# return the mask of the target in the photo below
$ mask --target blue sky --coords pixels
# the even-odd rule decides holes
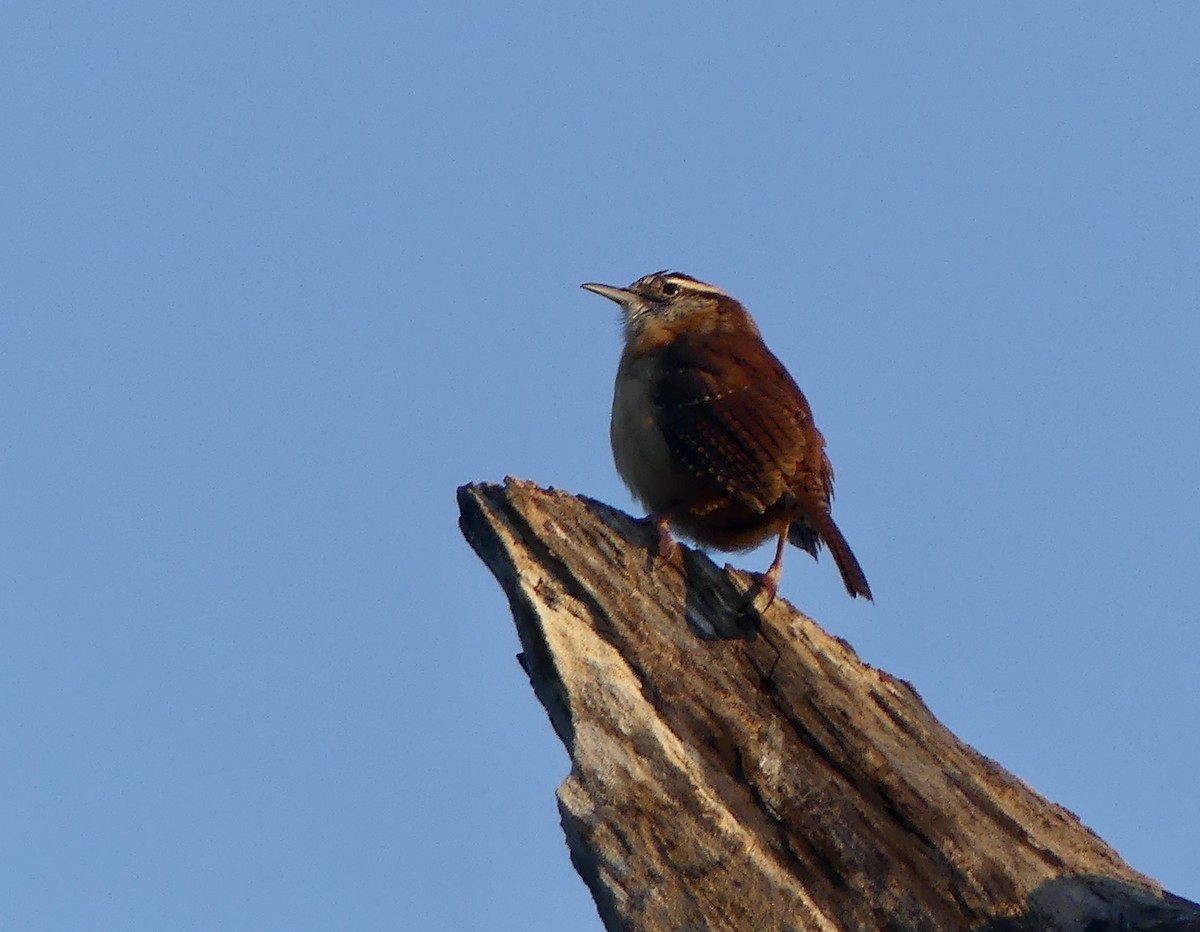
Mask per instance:
[[[513,474],[634,508],[610,464],[606,422],[619,341],[616,309],[577,287],[672,267],[720,285],[743,300],[811,400],[839,477],[836,515],[871,579],[876,605],[847,600],[832,564],[790,553],[780,592],[880,667],[909,680],[959,736],[1077,814],[1129,860],[1179,894],[1200,900],[1197,618],[1200,290],[1200,9],[1193,4],[387,4],[27,4],[6,8],[0,23],[1,410],[0,739],[0,919],[11,928],[592,929],[600,925],[563,845],[552,794],[569,765],[513,657],[519,647],[500,591],[457,533],[454,487]],[[762,570],[767,550],[731,559]]]

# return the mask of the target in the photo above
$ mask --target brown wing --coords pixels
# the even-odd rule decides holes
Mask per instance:
[[[823,451],[823,439],[813,424],[809,404],[785,368],[758,338],[741,338],[732,342],[710,334],[684,335],[664,349],[664,371],[654,399],[660,429],[678,461],[696,477],[708,480],[758,514],[803,488],[828,503],[832,480]]]

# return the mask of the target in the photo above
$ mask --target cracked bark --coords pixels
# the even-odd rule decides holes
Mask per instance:
[[[747,605],[748,577],[681,546],[668,562],[652,562],[655,531],[600,503],[510,479],[503,485],[475,484],[459,488],[460,527],[508,596],[523,650],[520,661],[574,765],[557,796],[572,862],[592,893],[605,928],[612,930],[1032,930],[1200,930],[1200,906],[1173,896],[1133,869],[1071,813],[1052,803],[959,740],[934,718],[911,686],[861,662],[850,647],[780,600],[761,614]]]

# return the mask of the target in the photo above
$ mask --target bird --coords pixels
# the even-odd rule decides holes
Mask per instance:
[[[808,402],[789,372],[765,344],[754,321],[741,303],[722,289],[685,274],[663,270],[643,276],[625,288],[591,282],[580,287],[617,303],[621,307],[624,344],[615,378],[610,433],[613,458],[619,474],[658,532],[658,557],[667,558],[675,545],[670,532],[721,551],[746,551],[776,536],[776,554],[765,574],[756,574],[770,606],[777,592],[787,542],[817,557],[821,545],[828,547],[850,596],[874,601],[865,574],[831,515],[834,473]]]

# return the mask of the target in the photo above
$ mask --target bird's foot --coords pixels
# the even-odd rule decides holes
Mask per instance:
[[[664,517],[652,516],[651,520],[657,530],[658,538],[657,554],[660,559],[667,560],[673,555],[676,545],[670,533],[668,519]]]
[[[779,583],[779,573],[768,570],[764,573],[747,572],[754,582],[746,592],[747,598],[747,607],[752,607],[757,601],[759,596],[765,593],[766,598],[759,611],[764,611],[772,605],[776,597]]]
[[[648,557],[647,569],[654,569],[658,564],[667,562],[673,555],[677,546],[670,533],[669,526],[669,519],[665,516],[650,514],[640,522],[651,525],[657,533],[657,542],[655,548]]]

